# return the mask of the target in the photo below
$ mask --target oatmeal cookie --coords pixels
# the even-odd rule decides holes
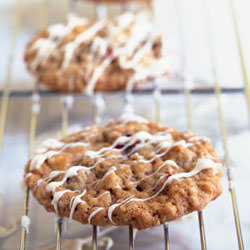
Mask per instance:
[[[60,24],[54,25],[36,35],[32,41],[28,44],[25,54],[25,60],[28,70],[36,77],[39,82],[43,83],[57,91],[66,92],[83,92],[89,95],[96,91],[111,91],[127,89],[132,89],[139,84],[154,80],[167,75],[168,73],[168,59],[164,50],[162,35],[156,31],[151,20],[146,13],[134,14],[129,12],[114,18],[106,18],[96,21],[92,21],[74,16],[70,16],[66,24]]]
[[[30,160],[26,166],[25,175],[25,180],[35,197],[48,211],[52,211],[61,216],[72,218],[84,224],[92,224],[101,226],[114,225],[130,225],[138,229],[145,229],[171,221],[196,210],[200,211],[211,201],[217,198],[222,192],[220,181],[222,177],[222,165],[215,152],[210,141],[206,138],[198,136],[191,132],[180,132],[175,129],[163,126],[134,115],[124,115],[120,119],[109,122],[106,126],[93,125],[60,140],[48,139]]]

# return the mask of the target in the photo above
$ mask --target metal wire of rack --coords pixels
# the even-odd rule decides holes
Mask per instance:
[[[232,12],[234,26],[238,47],[244,83],[244,89],[240,89],[221,88],[218,82],[215,65],[215,60],[213,55],[212,42],[210,39],[210,29],[208,17],[204,14],[204,23],[208,36],[208,45],[211,57],[210,57],[213,75],[214,88],[200,90],[192,89],[193,79],[189,74],[184,75],[184,89],[174,90],[166,90],[162,91],[156,88],[153,92],[155,107],[156,122],[161,122],[161,97],[165,94],[183,94],[186,104],[187,121],[189,130],[193,130],[192,111],[192,106],[191,102],[192,94],[214,94],[217,101],[217,107],[224,149],[227,172],[228,186],[232,201],[232,207],[233,211],[238,245],[238,249],[244,250],[243,238],[241,230],[240,221],[235,189],[231,172],[231,162],[228,147],[226,127],[224,118],[223,107],[221,100],[221,93],[239,92],[244,91],[246,98],[246,103],[250,113],[250,92],[248,78],[243,53],[234,4],[234,0],[229,0]],[[36,83],[32,92],[22,93],[11,93],[11,86],[13,61],[17,39],[20,29],[22,14],[23,0],[18,0],[14,16],[12,42],[10,46],[12,52],[8,61],[8,66],[5,85],[1,94],[0,127],[0,154],[2,148],[6,122],[8,111],[9,98],[22,97],[29,97],[32,99],[30,120],[29,139],[29,155],[32,155],[36,134],[37,120],[39,115],[40,107],[40,97],[52,95],[50,96],[58,95],[52,92],[40,92]],[[75,96],[63,95],[62,99],[61,128],[63,137],[67,134],[69,112]],[[198,212],[201,245],[201,249],[207,249],[206,243],[205,228],[202,211]],[[62,230],[63,218],[57,218],[57,243],[56,250],[62,250]],[[165,240],[165,250],[171,249],[169,234],[170,229],[168,224],[164,224],[163,229]],[[23,218],[28,217],[29,207],[29,190],[26,186],[25,193]],[[20,250],[26,249],[27,232],[27,227],[22,226],[20,246]],[[93,117],[95,123],[99,123],[101,113],[100,108],[94,99],[93,104],[94,108]],[[97,250],[98,227],[93,225],[92,238],[92,249]],[[42,26],[46,26],[47,22],[48,4],[48,0],[43,0],[43,11]],[[129,249],[134,250],[135,230],[129,225]],[[105,10],[104,6],[97,6],[96,14],[100,16],[104,14]],[[133,95],[140,94],[140,92],[135,91]],[[70,9],[74,8],[74,4],[70,5]],[[94,98],[102,98],[96,94]],[[182,45],[185,49],[185,44]]]

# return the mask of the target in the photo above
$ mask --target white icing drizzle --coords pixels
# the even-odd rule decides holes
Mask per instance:
[[[104,195],[111,193],[108,191],[106,191],[104,192],[97,197],[97,199],[102,198],[100,197],[106,196]]]
[[[134,20],[134,16],[132,12],[127,12],[121,15],[116,18],[116,23],[117,21],[118,27],[119,27],[123,29],[126,28],[132,24]]]
[[[132,88],[135,82],[142,80],[146,80],[150,77],[160,77],[166,72],[168,67],[165,54],[159,58],[155,58],[151,51],[155,42],[161,37],[158,32],[157,33],[149,16],[145,11],[137,14],[129,13],[125,13],[117,17],[108,19],[102,18],[95,22],[74,16],[70,15],[66,24],[58,24],[51,26],[48,30],[49,36],[46,38],[40,38],[33,44],[31,49],[37,51],[36,55],[31,65],[31,70],[35,72],[38,65],[43,63],[48,59],[50,55],[58,53],[58,50],[62,50],[64,54],[64,58],[61,67],[61,74],[67,68],[74,55],[75,50],[85,43],[89,45],[92,53],[87,60],[86,65],[87,70],[84,74],[84,78],[88,83],[85,89],[85,93],[92,94],[99,79],[115,57],[119,65],[123,70],[132,69],[135,75],[129,80],[128,89]],[[83,31],[77,34],[74,40],[62,45],[65,37],[72,32],[74,28],[80,26],[84,26]],[[105,28],[105,37],[97,33]],[[99,62],[96,67],[94,62]],[[147,59],[145,64],[144,58]]]
[[[74,143],[69,143],[64,145],[61,151],[63,151],[71,147],[80,147],[78,146],[83,147],[89,146],[88,145],[88,143],[80,142],[72,142]]]
[[[40,184],[44,182],[44,180],[43,179],[39,179],[36,183],[35,188],[37,188]]]
[[[191,177],[197,174],[203,170],[213,168],[211,169],[215,169],[222,166],[221,165],[220,163],[216,163],[210,159],[205,159],[207,158],[201,159],[203,158],[199,159],[198,160],[194,169],[189,172],[179,173],[168,177],[168,175],[166,175],[164,176],[168,178],[166,180],[158,191],[150,197],[142,199],[138,198],[133,198],[127,199],[124,201],[120,203],[113,204],[109,209],[108,214],[109,220],[114,224],[113,220],[112,219],[112,215],[116,207],[124,205],[132,201],[144,202],[155,198],[164,190],[167,185],[167,184],[171,183],[174,179],[178,180],[178,179]],[[161,182],[157,182],[158,184]],[[163,178],[164,177],[160,178],[163,179]]]
[[[36,155],[33,157],[30,165],[30,170],[32,170],[36,168],[40,168],[44,163],[46,160],[50,158],[59,153],[58,151],[48,151],[48,152]]]
[[[95,86],[98,80],[103,73],[107,67],[111,62],[113,59],[113,57],[109,57],[103,61],[95,70],[86,87],[85,92],[87,94],[91,95],[93,92]]]
[[[84,25],[89,22],[88,21],[88,20],[84,18],[81,18],[72,13],[70,13],[67,18],[67,23],[66,25],[60,24],[56,24],[49,27],[48,30],[50,38],[54,40],[57,39],[62,38],[73,30],[76,26],[80,25]]]
[[[148,120],[140,116],[136,115],[133,113],[126,113],[122,115],[120,119],[123,123],[134,122],[144,123],[148,123]]]
[[[121,203],[117,203],[112,205],[108,208],[108,217],[111,223],[114,224],[115,224],[112,219],[112,215],[114,211],[117,207],[122,205],[124,204],[131,199],[133,198],[131,197],[130,197],[126,199],[125,200],[120,202]]]
[[[49,191],[55,192],[56,188],[64,184],[67,179],[71,177],[76,176],[80,170],[88,170],[88,171],[93,168],[91,168],[82,166],[74,166],[65,171],[52,171],[48,177],[47,176],[47,181],[49,181],[59,175],[63,173],[64,173],[64,176],[62,180],[61,181],[53,182],[49,183],[46,188],[48,192]]]
[[[25,215],[24,214],[21,218],[21,225],[25,230],[28,234],[29,232],[29,228],[31,221],[29,217]]]
[[[31,50],[36,50],[37,52],[35,57],[30,66],[31,66],[31,69],[35,70],[38,65],[39,64],[43,64],[48,58],[56,48],[56,44],[52,41],[45,38],[40,38],[33,44]]]
[[[30,169],[32,170],[38,168],[40,168],[43,163],[47,160],[71,147],[75,147],[82,146],[84,147],[88,145],[87,143],[82,142],[78,142],[65,144],[57,140],[53,139],[47,139],[42,143],[41,148],[39,148],[36,152],[35,156],[33,157],[30,165]],[[49,149],[53,149],[52,151],[48,151]],[[57,150],[59,151],[54,151]]]
[[[88,167],[84,166],[73,166],[66,170],[57,171],[52,171],[47,178],[39,180],[36,185],[39,185],[43,182],[48,182],[46,190],[53,193],[53,199],[51,203],[54,207],[57,214],[58,212],[58,202],[63,195],[67,192],[75,192],[68,189],[61,191],[56,191],[57,187],[63,186],[63,185],[68,178],[78,175],[78,171],[89,171],[105,160],[115,158],[120,158],[124,160],[128,159],[130,155],[135,153],[142,158],[138,160],[147,163],[151,163],[158,158],[160,158],[168,153],[173,148],[177,146],[187,148],[205,139],[202,137],[195,136],[188,139],[187,142],[184,140],[175,141],[170,133],[171,129],[169,129],[152,135],[145,131],[140,131],[132,135],[120,136],[110,146],[104,147],[96,151],[88,150],[83,152],[83,156],[96,160],[94,164]],[[108,209],[108,217],[111,223],[115,224],[112,219],[112,214],[116,208],[132,201],[140,201],[142,202],[154,199],[156,197],[163,191],[167,184],[171,183],[174,180],[191,177],[197,174],[201,171],[209,168],[216,169],[222,165],[213,161],[212,155],[208,155],[201,158],[199,158],[194,168],[188,172],[183,172],[171,175],[165,173],[159,177],[152,187],[148,191],[152,190],[153,191],[160,187],[152,196],[142,199],[132,196],[118,203],[112,204]],[[37,168],[41,166],[42,163],[55,154],[63,151],[69,147],[83,146],[87,146],[88,144],[84,142],[66,143],[54,140],[48,140],[42,144],[42,149],[38,155],[35,155],[31,162],[33,168]],[[157,174],[164,167],[169,165],[178,170],[179,167],[174,160],[165,160],[155,171],[139,180],[130,183],[136,185],[137,185],[144,180]],[[71,199],[70,204],[70,219],[72,218],[78,203],[88,204],[82,199],[86,193],[85,189],[81,193]],[[143,122],[147,123],[147,120],[133,114],[125,114],[120,120],[121,124],[133,121]],[[151,157],[146,159],[139,154],[138,150],[147,145],[154,145],[154,153]],[[96,185],[117,170],[118,166],[111,166],[101,179],[97,180]],[[103,207],[99,207],[92,212],[88,218],[88,222],[91,223],[91,218],[104,209]],[[106,152],[112,150],[123,153],[118,155],[112,155],[104,157]],[[54,181],[52,180],[62,174],[64,174],[60,181]],[[95,198],[98,199],[108,193],[108,191],[106,191]],[[123,164],[118,167],[120,168],[129,167],[129,165]],[[121,189],[121,187],[118,183],[115,188]],[[26,179],[30,175],[28,172]],[[129,152],[125,151],[130,148]]]
[[[36,150],[36,154],[43,153],[47,151],[48,149],[52,148],[57,149],[63,147],[64,143],[63,143],[58,140],[51,138],[46,139],[43,143],[42,143],[40,148]]]
[[[138,230],[139,229],[134,228],[133,229],[133,236],[134,240],[137,234]]]
[[[74,212],[78,204],[82,203],[86,204],[86,202],[85,201],[81,199],[86,193],[86,191],[85,189],[82,193],[72,198],[70,202],[70,209],[71,207],[69,219],[72,219]]]
[[[31,69],[35,71],[36,67],[40,64],[44,63],[49,57],[51,55],[55,52],[57,46],[64,37],[68,34],[77,26],[86,24],[88,22],[86,19],[77,17],[73,14],[69,14],[67,20],[67,24],[65,25],[61,24],[57,24],[53,25],[48,28],[49,36],[48,38],[41,38],[39,39],[32,45],[31,50],[35,50],[38,52],[37,53],[34,59],[31,64]]]
[[[197,174],[201,171],[205,169],[211,169],[209,168],[215,169],[222,166],[220,163],[217,163],[212,160],[208,158],[199,158],[197,162],[195,168],[190,171],[191,172],[186,172],[173,175],[169,177],[169,183],[173,181],[174,179],[185,178],[193,176]]]
[[[118,169],[115,167],[111,167],[105,174],[102,179],[104,179],[108,176],[116,171]]]
[[[58,202],[63,195],[68,192],[71,192],[68,190],[65,190],[56,192],[53,194],[53,198],[51,203],[54,207],[56,214],[58,214],[58,205],[57,207]]]
[[[92,45],[91,46],[91,51],[94,53],[98,53],[100,56],[101,57],[105,56],[107,51],[108,47],[109,40],[107,39],[102,38],[98,37],[96,37],[93,41]]]
[[[196,164],[195,168],[189,172],[179,173],[168,177],[160,189],[152,196],[145,199],[135,199],[133,200],[140,201],[150,200],[156,197],[163,191],[167,184],[171,183],[174,179],[178,180],[176,179],[191,177],[197,174],[201,171],[205,169],[207,169],[221,167],[221,164],[213,162],[212,160],[204,158],[205,159],[199,159]]]
[[[65,173],[65,171],[63,170],[59,171],[61,170],[54,170],[54,172],[53,170],[45,180],[49,182],[56,177],[63,173]]]
[[[135,71],[135,73],[132,78],[131,77],[127,84],[127,91],[132,91],[134,84],[138,82],[142,81],[145,79],[156,78],[161,78],[166,72],[166,68],[168,68],[168,59],[166,58],[161,58],[157,59],[153,59],[151,63],[151,64],[146,67],[141,65],[142,64],[137,64]]]
[[[28,173],[24,174],[24,179],[26,180],[33,174],[31,173]]]
[[[111,146],[102,148],[98,151],[90,151],[92,150],[85,151],[84,155],[89,157],[92,158],[102,157],[107,150],[112,150],[121,152],[125,150],[136,143],[136,142],[140,141],[140,145],[135,146],[135,148],[125,156],[128,156],[140,148],[143,147],[148,144],[158,143],[164,140],[168,140],[171,136],[167,133],[166,135],[159,134],[161,135],[152,135],[148,133],[145,131],[141,131],[137,133],[130,137],[124,136],[119,137]],[[185,141],[181,141],[179,142],[174,144],[173,146],[179,145],[184,145]],[[118,149],[115,147],[119,145],[124,145],[119,149]],[[164,146],[164,144],[161,145]],[[121,156],[116,156],[119,157]]]
[[[136,66],[139,62],[145,55],[145,54],[150,52],[152,48],[152,45],[154,41],[150,40],[149,40],[138,50],[134,54],[132,60],[128,61],[127,58],[128,54],[125,54],[126,51],[130,49],[131,51],[128,52],[130,56],[134,52],[134,48],[137,46],[134,46],[128,43],[127,46],[120,51],[121,55],[123,51],[124,55],[125,56],[120,57],[120,63],[124,69],[128,69],[136,67]],[[145,34],[143,34],[143,37],[138,40],[133,40],[136,38],[132,37],[131,38],[129,41],[136,44],[137,45],[141,43],[142,41],[146,39]]]
[[[105,209],[102,207],[100,207],[98,208],[91,213],[88,218],[88,223],[91,224],[91,219],[98,213],[103,210]]]
[[[165,174],[161,176],[160,177],[156,182],[148,191],[153,190],[157,187],[162,180],[163,179],[169,175]]]
[[[57,187],[61,186],[63,184],[60,182],[53,182],[49,183],[46,187],[46,190],[50,192],[53,192],[54,193]]]
[[[200,140],[210,142],[212,141],[210,139],[206,137],[194,136],[195,137],[191,137],[189,140],[190,142],[197,141],[202,141]]]
[[[185,145],[185,141],[181,141],[174,143],[170,148],[168,143],[166,146],[163,141],[171,139],[171,135],[167,133],[165,135],[162,133],[154,135],[153,136],[145,131],[141,131],[130,137],[124,136],[119,137],[111,146],[102,148],[98,151],[85,151],[84,155],[93,158],[102,157],[107,150],[114,150],[122,152],[134,144],[139,140],[141,145],[137,145],[131,152],[124,156],[128,157],[132,153],[136,151],[140,148],[146,146],[144,145],[162,142],[161,147],[169,146],[168,150],[177,145]],[[81,170],[90,170],[96,167],[96,165],[100,163],[103,159],[99,159],[92,167],[77,166],[73,166],[66,171],[52,171],[45,181],[50,181],[54,178],[61,174],[64,174],[62,181],[52,182],[48,184],[46,189],[49,191],[54,191],[58,186],[63,185],[67,178],[74,176]],[[49,151],[43,154],[34,157],[34,166],[31,168],[37,168],[46,160],[52,156],[59,153],[64,149],[71,146],[81,145],[85,145],[85,143],[70,143],[65,145],[58,151]],[[105,177],[112,172],[116,170],[114,166],[106,173]],[[115,147],[120,144],[124,146],[119,149],[115,149]],[[166,150],[165,152],[159,155],[155,155],[159,157],[167,153]],[[141,120],[137,116],[136,119]],[[38,161],[35,161],[37,158],[38,156]],[[149,162],[153,160],[153,159],[147,161]],[[121,157],[120,155],[116,157]],[[37,185],[41,183],[40,181]]]
[[[170,160],[167,160],[163,162],[152,174],[148,175],[141,179],[137,181],[131,183],[134,184],[138,184],[144,180],[148,178],[152,177],[156,174],[164,167],[167,165],[170,165],[176,168],[180,168],[179,167],[174,161]]]
[[[62,69],[65,69],[68,65],[70,61],[71,60],[75,49],[82,43],[87,40],[92,38],[95,34],[103,28],[105,23],[105,20],[100,20],[88,29],[79,35],[77,36],[75,40],[67,44],[66,45],[64,49],[65,51],[64,60],[62,65]]]

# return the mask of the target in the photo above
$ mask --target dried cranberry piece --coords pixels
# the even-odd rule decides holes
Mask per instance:
[[[141,140],[136,140],[133,144],[126,148],[125,153],[127,153],[132,150],[135,146],[141,143]],[[126,145],[122,144],[117,144],[115,147],[115,149],[120,149],[124,147]],[[129,135],[129,136],[133,136],[131,135],[133,134]]]
[[[110,48],[108,48],[106,54],[107,57],[109,57],[113,55],[113,50]]]
[[[141,140],[138,140],[132,145],[135,146],[141,143]]]
[[[122,144],[118,144],[114,147],[117,149],[120,149],[124,147],[124,145]]]
[[[124,135],[127,137],[131,137],[133,134],[129,132]]]
[[[131,145],[126,149],[126,153],[127,153],[132,150],[135,146],[141,143],[141,140],[136,140],[135,143],[134,143]]]

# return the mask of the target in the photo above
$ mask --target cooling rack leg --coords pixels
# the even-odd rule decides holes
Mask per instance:
[[[22,227],[21,234],[20,250],[25,250],[26,248],[26,241],[27,231],[25,227]],[[24,215],[26,216],[28,215],[29,205],[29,189],[30,188],[26,187],[25,194],[24,211]]]
[[[94,108],[93,117],[94,124],[100,124],[103,112],[104,112],[105,106],[105,102],[103,98],[103,95],[99,93],[97,95],[96,93],[93,99],[93,104]]]
[[[64,108],[63,107],[62,114],[62,136],[66,136],[68,127],[68,110]]]
[[[97,240],[98,228],[97,226],[93,225],[92,228],[92,248],[93,250],[97,250],[98,248]]]
[[[132,226],[129,226],[129,250],[134,250],[134,230]]]
[[[203,1],[203,9],[204,23],[207,35],[207,40],[211,63],[214,82],[215,97],[217,102],[217,106],[220,124],[221,131],[224,150],[225,155],[225,159],[227,171],[227,177],[229,185],[229,190],[231,195],[232,203],[232,207],[234,215],[235,226],[236,230],[239,249],[242,250],[244,249],[243,240],[243,236],[241,230],[239,214],[236,197],[235,191],[232,185],[231,164],[227,140],[227,132],[224,115],[223,107],[221,99],[221,88],[218,80],[216,68],[216,64],[213,45],[212,36],[211,26],[209,24],[209,17],[207,14],[207,9],[206,1]],[[237,22],[235,14],[233,5],[233,1],[231,1],[234,21],[236,26],[236,34],[238,42],[238,46],[241,46],[239,34],[237,32]],[[245,75],[245,83],[245,87],[248,87],[248,82],[247,75]],[[241,61],[243,68],[244,72],[244,61]],[[243,51],[239,48],[241,56]],[[244,89],[246,90],[246,96],[247,98],[248,90]]]
[[[190,89],[193,85],[193,79],[188,73],[185,77],[185,87],[184,91],[186,104],[187,113],[188,127],[189,130],[193,131],[193,124],[192,113],[192,109],[190,93]],[[206,244],[205,228],[204,227],[203,215],[202,211],[199,211],[198,214],[199,229],[200,233],[201,248],[202,250],[206,250],[207,249]]]
[[[62,230],[63,218],[59,218],[57,222],[57,239],[56,250],[62,250]]]
[[[3,140],[7,118],[9,100],[9,96],[10,88],[12,80],[12,73],[14,58],[16,47],[17,39],[20,32],[21,22],[22,17],[23,13],[23,0],[18,0],[15,8],[12,29],[13,34],[11,39],[10,50],[10,55],[8,61],[7,68],[7,72],[5,82],[3,88],[3,94],[0,107],[0,156],[1,154],[2,147],[3,143]]]
[[[239,26],[237,19],[236,12],[233,0],[230,0],[231,7],[233,20],[234,27],[239,54],[240,58],[242,73],[244,82],[244,86],[246,98],[248,109],[248,114],[250,117],[250,89],[248,76],[247,72],[247,68],[245,60],[244,53],[243,49],[240,35]]]
[[[68,127],[68,114],[69,110],[72,106],[73,102],[73,98],[70,96],[64,96],[62,99],[62,126],[61,128],[62,132],[62,136],[66,136]],[[62,234],[63,218],[58,218],[57,223],[57,241],[56,250],[61,250],[62,248]]]
[[[203,216],[202,211],[199,211],[198,214],[199,226],[200,234],[201,244],[201,248],[202,250],[206,250],[207,249],[206,242],[205,232],[204,225]]]
[[[233,211],[234,215],[236,229],[237,233],[238,243],[239,250],[243,250],[244,248],[243,239],[242,235],[240,222],[239,215],[238,207],[236,199],[235,189],[233,188],[231,188],[231,195],[233,207]]]
[[[160,123],[161,121],[161,101],[162,97],[161,88],[160,90],[159,86],[156,86],[154,91],[153,94],[153,98],[155,106],[155,119],[157,123]]]
[[[29,156],[31,157],[33,150],[34,145],[35,137],[37,122],[38,115],[40,111],[40,98],[34,89],[34,92],[32,98],[32,110],[30,122],[29,141]],[[28,187],[26,185],[24,201],[24,206],[23,217],[21,218],[24,218],[28,216],[29,208],[29,197],[30,191]],[[21,236],[20,246],[20,250],[25,250],[26,248],[26,241],[28,230],[24,225],[22,225]]]
[[[164,242],[165,246],[165,250],[170,250],[169,237],[168,223],[167,225],[166,222],[163,226],[164,234],[164,240],[165,238]]]
[[[226,125],[225,123],[223,109],[221,101],[221,90],[219,84],[217,80],[217,76],[218,75],[214,74],[215,82],[215,92],[217,103],[217,105],[219,116],[221,130],[225,155],[225,159],[227,171],[227,177],[229,185],[229,189],[231,196],[232,202],[232,206],[234,217],[235,226],[237,235],[237,239],[239,248],[239,250],[244,250],[243,237],[241,230],[240,220],[237,202],[236,197],[235,190],[233,187],[233,181],[231,171],[231,164],[227,140],[227,136]]]
[[[161,92],[160,88],[156,86],[155,91],[154,89],[153,97],[155,105],[155,119],[157,123],[160,123],[161,121]],[[166,222],[164,225],[163,223],[164,238],[165,250],[169,250],[170,249],[169,236],[169,230],[168,225]]]
[[[184,92],[186,101],[186,108],[187,106],[186,110],[187,112],[188,128],[189,130],[193,130],[192,114],[191,99],[190,94],[190,90],[189,88],[185,86]]]

